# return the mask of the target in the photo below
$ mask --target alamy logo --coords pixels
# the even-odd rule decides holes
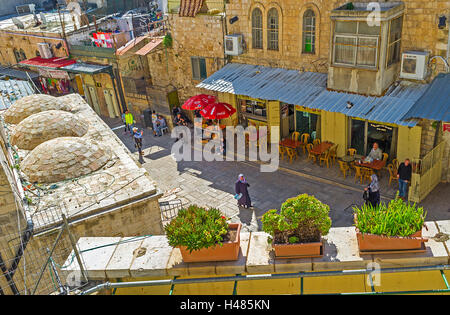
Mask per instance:
[[[245,161],[247,154],[247,142],[248,144],[248,159],[251,161],[262,161],[260,168],[261,172],[273,172],[277,170],[279,166],[279,151],[278,147],[279,131],[279,127],[272,126],[269,134],[266,126],[260,126],[257,130],[255,126],[250,126],[244,129],[242,126],[228,126],[222,130],[217,126],[213,126],[209,129],[198,128],[202,123],[202,119],[196,118],[194,124],[194,136],[192,137],[191,131],[188,127],[182,126],[175,127],[172,131],[171,137],[179,139],[172,147],[171,153],[177,161]],[[202,142],[205,136],[209,139],[204,146]],[[268,144],[270,134],[270,151]],[[192,138],[194,143],[192,148]]]
[[[368,15],[367,19],[367,23],[369,27],[380,26],[381,20],[381,16],[380,11],[381,13],[381,7],[379,3],[377,2],[370,2],[367,6],[367,10],[372,12]]]

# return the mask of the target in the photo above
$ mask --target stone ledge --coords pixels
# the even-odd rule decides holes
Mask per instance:
[[[449,263],[449,254],[448,249],[450,241],[442,242],[431,239],[439,232],[450,233],[450,221],[426,222],[426,226],[423,230],[423,236],[430,239],[425,243],[426,253],[404,254],[360,255],[358,248],[354,227],[345,227],[331,228],[329,233],[324,239],[324,254],[322,258],[280,259],[275,258],[271,247],[267,242],[268,234],[263,232],[241,233],[241,250],[237,261],[221,262],[189,263],[183,262],[179,249],[170,247],[165,236],[155,236],[130,238],[104,237],[82,237],[78,242],[84,266],[89,278],[99,280],[128,277],[136,278],[153,277],[193,276],[243,274],[257,274],[338,270],[365,269],[368,263],[373,262],[379,263],[382,268],[438,265]],[[79,271],[79,264],[70,254],[65,264],[66,268],[61,271],[67,274],[74,271]],[[112,246],[102,247],[107,244],[113,244]],[[100,247],[94,250],[85,250]]]

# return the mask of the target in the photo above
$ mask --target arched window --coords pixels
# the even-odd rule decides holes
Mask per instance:
[[[20,54],[16,48],[14,48],[13,51],[16,61],[16,63],[19,63],[21,61],[21,57]]]
[[[315,53],[315,33],[316,17],[314,11],[310,9],[309,9],[304,13],[303,18],[303,47],[302,49],[303,53]]]
[[[273,8],[268,11],[267,22],[267,32],[268,48],[266,49],[273,50],[278,50],[279,48],[279,40],[278,36],[279,32],[278,13],[277,9]]]
[[[252,12],[252,47],[255,49],[262,49],[263,47],[263,34],[262,13],[260,9],[259,8],[255,8]]]
[[[21,61],[28,59],[27,58],[25,53],[23,49],[20,49],[20,55]]]

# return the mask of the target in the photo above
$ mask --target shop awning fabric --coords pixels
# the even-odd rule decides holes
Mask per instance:
[[[104,65],[90,64],[77,62],[77,63],[72,64],[61,68],[61,70],[63,70],[71,73],[84,74],[88,74],[93,75],[99,73],[110,73],[112,69],[112,65]]]
[[[253,98],[267,100],[276,100],[290,104],[303,106],[308,108],[332,112],[338,112],[350,117],[354,117],[373,121],[407,126],[412,127],[416,125],[417,121],[404,121],[404,116],[424,93],[428,86],[424,84],[402,83],[397,86],[393,85],[382,97],[373,97],[343,92],[328,91],[326,86],[327,74],[311,72],[302,72],[291,70],[236,63],[229,63],[196,86],[198,87],[218,92],[247,96]]]
[[[55,57],[47,59],[39,57],[35,57],[27,60],[21,61],[19,64],[27,66],[56,69],[76,63],[76,60],[69,59],[66,57],[62,58],[58,57]]]

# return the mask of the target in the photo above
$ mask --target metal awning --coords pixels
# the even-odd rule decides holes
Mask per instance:
[[[14,80],[0,80],[0,111],[8,108],[17,100],[25,96],[36,94],[31,85],[28,81]]]
[[[59,69],[66,71],[70,73],[83,74],[90,74],[92,75],[100,73],[109,73],[113,70],[111,65],[106,65],[90,64],[78,62],[61,68]]]

